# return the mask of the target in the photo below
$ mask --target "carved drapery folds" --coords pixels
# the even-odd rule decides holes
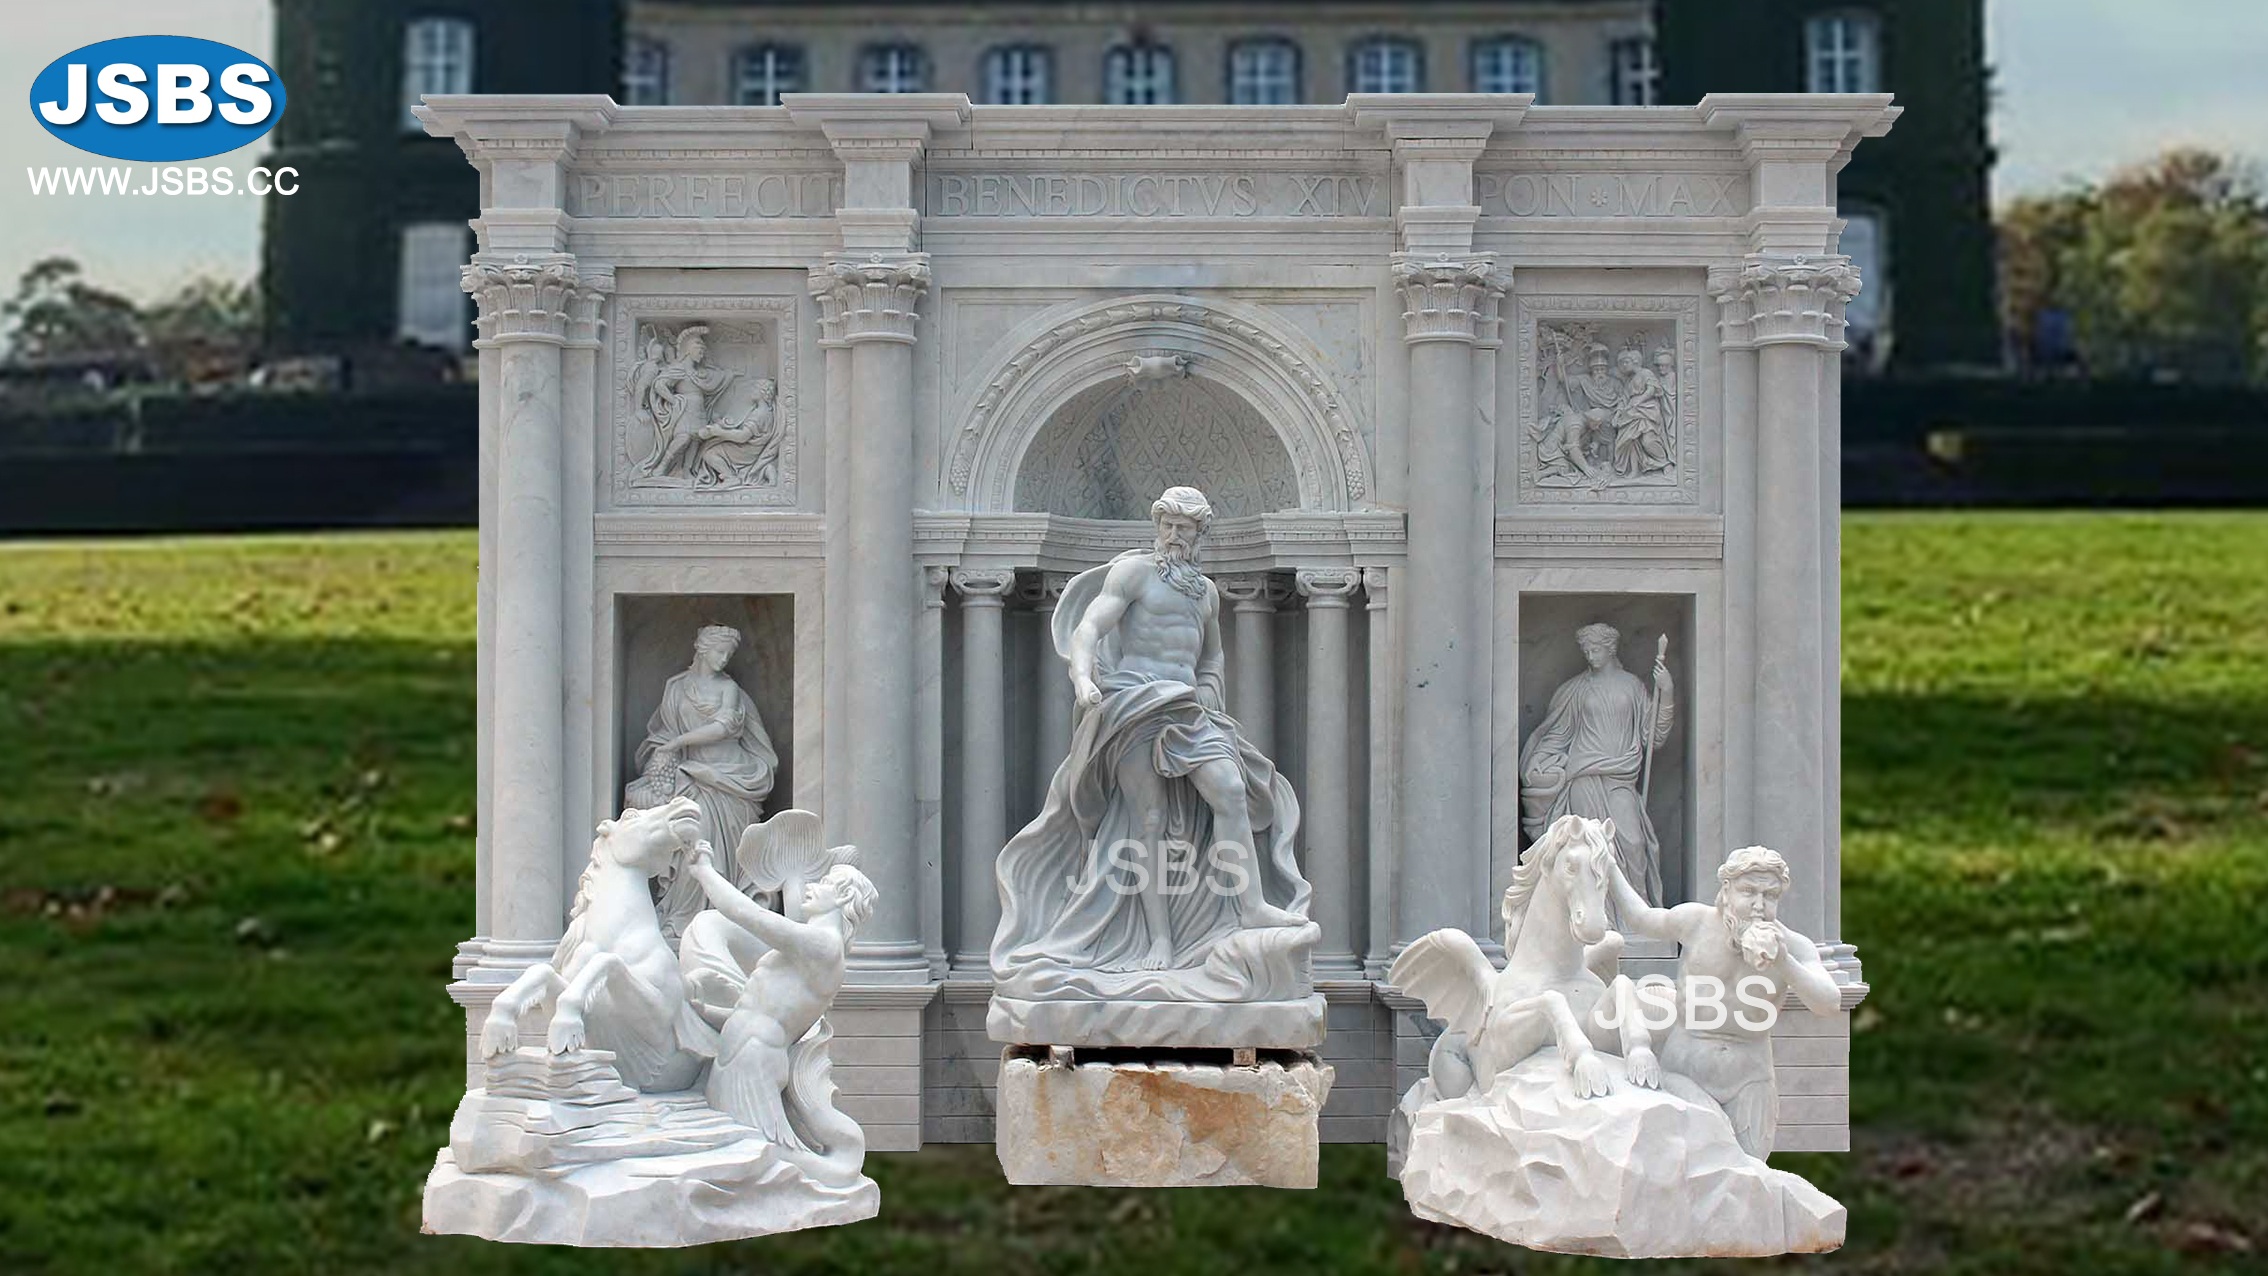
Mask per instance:
[[[859,260],[837,259],[811,272],[814,296],[820,299],[823,339],[854,343],[870,340],[914,343],[920,302],[930,286],[931,272],[927,254],[877,254]],[[839,329],[829,334],[829,326]]]
[[[1738,293],[1748,307],[1751,341],[1758,346],[1788,343],[1842,347],[1847,303],[1861,290],[1860,272],[1848,257],[1757,254],[1748,257],[1739,275]]]
[[[561,256],[535,260],[521,254],[506,262],[476,260],[462,269],[461,286],[477,303],[476,325],[483,343],[516,340],[560,342],[594,340],[603,293],[612,288],[612,274],[598,273],[586,279],[579,275],[573,257]]]
[[[1494,341],[1498,334],[1500,304],[1510,282],[1509,272],[1498,270],[1493,253],[1472,253],[1453,257],[1428,257],[1412,253],[1394,254],[1392,270],[1403,307],[1406,341]]]

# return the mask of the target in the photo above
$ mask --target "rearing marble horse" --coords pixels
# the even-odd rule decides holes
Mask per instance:
[[[1635,985],[1616,971],[1624,940],[1606,925],[1608,884],[1615,860],[1614,824],[1570,814],[1556,820],[1515,871],[1502,903],[1508,960],[1503,972],[1497,972],[1471,936],[1457,929],[1437,929],[1411,943],[1392,965],[1390,983],[1425,1002],[1428,1014],[1446,1025],[1429,1058],[1429,1075],[1440,1098],[1456,1098],[1476,1088],[1485,1093],[1496,1077],[1547,1045],[1557,1045],[1577,1095],[1590,1099],[1610,1090],[1612,1072],[1601,1052],[1620,1051],[1627,1079],[1638,1086],[1659,1087],[1660,1068],[1638,1010]]]

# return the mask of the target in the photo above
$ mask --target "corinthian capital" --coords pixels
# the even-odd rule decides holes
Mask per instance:
[[[1405,337],[1408,342],[1439,340],[1470,342],[1495,335],[1498,309],[1510,282],[1509,272],[1497,269],[1493,253],[1475,253],[1449,257],[1431,257],[1413,253],[1395,253],[1392,259],[1393,275],[1404,306]]]
[[[839,329],[837,339],[851,343],[869,340],[914,342],[920,300],[929,287],[931,274],[927,254],[875,254],[862,259],[838,258],[811,272],[814,296],[821,296],[823,340],[831,320]]]
[[[1807,344],[1841,349],[1847,302],[1861,290],[1859,270],[1844,256],[1819,257],[1754,254],[1747,258],[1740,275],[1738,292],[1749,308],[1748,323],[1754,345]]]
[[[483,344],[518,340],[563,343],[568,339],[571,322],[584,313],[596,324],[596,303],[582,304],[583,293],[596,297],[596,287],[584,288],[572,257],[560,256],[533,260],[522,254],[507,262],[476,260],[462,269],[461,286],[477,302],[477,325]]]

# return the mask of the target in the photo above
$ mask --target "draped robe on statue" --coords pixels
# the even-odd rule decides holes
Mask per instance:
[[[1233,760],[1242,773],[1255,839],[1266,843],[1256,857],[1266,901],[1304,915],[1310,892],[1292,851],[1300,811],[1291,787],[1225,712],[1201,704],[1195,686],[1119,669],[1119,638],[1114,630],[1098,644],[1094,675],[1104,697],[1091,709],[1079,709],[1067,755],[1051,779],[1042,813],[1007,843],[995,863],[1003,914],[990,954],[999,994],[1032,1000],[1117,998],[1214,1001],[1288,1000],[1309,996],[1307,956],[1320,931],[1315,925],[1248,930],[1240,927],[1236,895],[1208,889],[1205,852],[1212,842],[1212,813],[1188,775],[1210,760]],[[1133,968],[1153,939],[1140,894],[1113,888],[1131,881],[1131,869],[1111,870],[1111,847],[1144,841],[1142,817],[1118,790],[1115,777],[1123,758],[1144,752],[1166,782],[1167,811],[1161,838],[1187,891],[1168,897],[1173,968],[1147,971]],[[1068,658],[1072,634],[1100,594],[1109,563],[1072,579],[1052,620],[1055,647]]]
[[[644,775],[630,784],[626,797],[632,805],[658,805],[679,794],[692,798],[701,809],[702,837],[711,844],[719,873],[737,881],[738,867],[732,859],[744,831],[762,818],[762,807],[776,780],[778,757],[753,701],[728,675],[707,686],[689,670],[670,677],[634,759],[641,768],[649,768],[658,748],[696,728],[715,722],[725,730],[724,739],[688,746],[666,775]],[[704,892],[690,874],[674,870],[664,884],[659,907],[664,929],[674,942],[694,916],[709,906]],[[685,769],[688,764],[704,767],[709,775],[697,778]]]
[[[1587,670],[1562,684],[1553,695],[1544,719],[1527,740],[1520,760],[1522,829],[1531,842],[1542,837],[1552,822],[1567,814],[1614,821],[1618,858],[1625,876],[1651,905],[1663,903],[1658,837],[1637,791],[1648,738],[1651,694],[1646,685],[1626,669]],[[1536,781],[1537,773],[1557,773],[1557,780]],[[1666,730],[1656,735],[1657,747]]]

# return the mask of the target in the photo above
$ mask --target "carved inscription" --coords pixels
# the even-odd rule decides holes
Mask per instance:
[[[723,173],[577,173],[569,187],[568,213],[576,217],[745,219],[820,218],[831,216],[842,199],[841,175],[824,171],[774,171]]]
[[[927,213],[934,217],[1119,217],[1138,218],[1353,217],[1384,216],[1388,211],[1385,179],[1374,175],[1264,173],[1116,172],[930,174]]]
[[[1476,198],[1484,216],[1543,217],[1726,217],[1742,215],[1749,208],[1744,176],[1689,173],[1560,173],[1481,171],[1475,173]]]

